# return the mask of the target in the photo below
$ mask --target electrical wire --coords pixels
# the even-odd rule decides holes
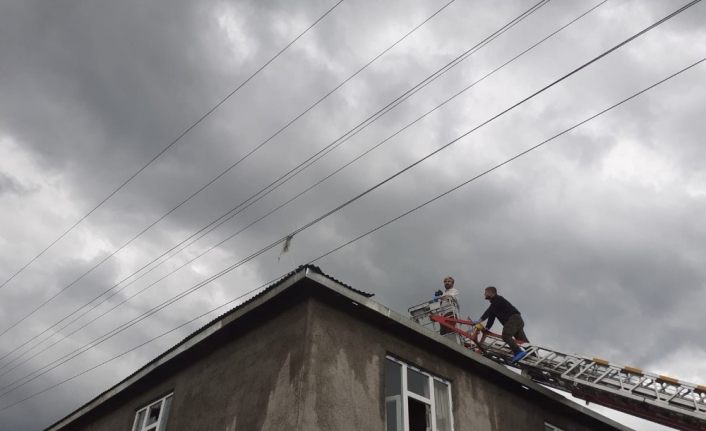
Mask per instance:
[[[338,251],[343,248],[424,207],[444,197],[470,183],[496,170],[558,138],[592,120],[635,98],[706,61],[706,57],[695,62],[664,78],[622,100],[575,124],[568,128],[496,165],[421,204],[361,235],[323,254],[308,263],[313,263]],[[4,411],[61,385],[130,353],[151,342],[177,330],[230,304],[248,295],[256,292],[271,283],[270,282],[249,291],[230,301],[206,312],[171,330],[161,334],[103,362],[19,400],[1,408],[0,411]]]
[[[625,103],[637,97],[706,61],[706,57],[695,62],[681,69],[622,100],[577,123],[570,127],[535,145],[526,149],[525,150],[469,179],[409,210],[366,232],[334,249],[329,251],[310,261],[309,264],[312,264],[367,236],[436,201],[458,190],[464,186],[504,166],[529,153],[562,136]]]
[[[132,174],[89,211],[25,264],[17,270],[7,279],[0,285],[0,289],[4,288],[11,281],[51,248],[123,188],[183,138],[187,134],[196,127],[247,84],[257,75],[327,16],[344,1],[340,0],[331,7],[313,23],[281,49],[233,90],[207,111],[202,116],[181,132],[178,136],[162,149],[145,164]]]
[[[407,33],[360,68],[312,104],[306,109],[277,130],[274,134],[259,144],[184,199],[179,203],[110,253],[78,277],[45,300],[22,317],[0,332],[0,337],[4,335],[48,304],[64,292],[84,278],[148,231],[199,194],[215,183],[237,166],[274,139],[290,126],[300,119],[343,86],[367,68],[374,62],[405,39],[415,31],[438,14],[456,0],[450,0],[439,9],[430,17]]]
[[[592,59],[521,100],[469,130],[458,137],[411,164],[384,180],[345,202],[332,210],[313,220],[286,236],[269,245],[255,254],[236,264],[231,270],[285,241],[290,239],[297,234],[335,213],[409,170],[431,157],[444,150],[456,142],[489,123],[564,80],[616,50],[687,9],[687,8],[701,0],[696,0],[654,23],[600,54]],[[199,286],[188,290],[194,291],[203,286]]]
[[[0,378],[5,375],[83,329],[92,323],[103,317],[170,276],[237,236],[241,233],[273,214],[351,165],[413,125],[500,70],[540,45],[585,16],[607,2],[607,0],[603,0],[564,25],[549,34],[521,52],[456,93],[394,133],[296,195],[227,237],[173,269],[162,277],[129,296],[117,304],[59,338],[35,353],[19,362],[0,374]],[[93,307],[75,318],[57,330],[59,332],[108,300],[125,288],[129,286],[146,274],[146,273],[122,287]],[[0,370],[7,367],[21,357],[35,349],[50,336],[24,352],[11,361],[0,367]],[[336,146],[332,147],[325,153],[319,155],[307,167],[323,157],[343,142],[339,142]],[[266,195],[262,195],[256,200],[248,204],[246,208]],[[19,347],[3,357],[19,349]],[[185,247],[179,251],[183,251]]]
[[[188,244],[167,258],[111,294],[79,316],[63,326],[60,330],[66,327],[105,302],[189,246],[231,219],[288,181],[325,155],[342,144],[403,102],[429,84],[440,77],[474,53],[529,16],[549,1],[543,0],[536,4],[466,51],[411,88],[334,141],[308,158],[250,197],[211,222],[162,254],[123,279],[82,306],[74,310],[52,325],[3,355],[0,360],[4,359],[44,334],[120,285],[187,242]],[[20,357],[19,356],[0,366],[0,370],[6,367]],[[233,235],[239,234],[242,230]],[[112,311],[115,307],[107,311]],[[41,342],[51,337],[53,334]]]
[[[144,342],[137,346],[90,368],[65,380],[61,381],[30,396],[18,401],[15,405],[26,401],[50,390],[54,388],[62,385],[93,370],[109,363],[138,349],[154,341],[178,330],[210,314],[243,298],[248,295],[257,291],[275,282],[286,275],[284,275],[259,286],[229,301],[194,318],[170,330]],[[5,410],[9,408],[13,406],[8,406]]]
[[[575,74],[638,37],[653,29],[692,6],[701,0],[696,0],[654,23],[557,79],[495,115],[480,124],[465,132],[456,138],[394,174],[327,212],[238,262],[225,268],[219,272],[175,296],[104,335],[90,342],[35,372],[33,377],[26,376],[0,389],[10,388],[0,394],[1,397],[32,381],[56,367],[92,348],[179,300],[273,248],[332,215],[421,163],[437,154],[480,128]],[[615,105],[618,106],[655,86],[700,63],[702,60],[646,89]],[[527,153],[530,149],[499,165],[499,167]],[[30,379],[22,383],[18,382],[28,378]],[[540,143],[536,148],[545,143]],[[497,169],[497,166],[489,171]]]

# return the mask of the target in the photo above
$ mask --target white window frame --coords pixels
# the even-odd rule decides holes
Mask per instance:
[[[564,430],[550,423],[545,421],[544,424],[544,430],[547,431],[564,431]]]
[[[430,406],[431,416],[431,431],[437,431],[436,416],[436,409],[434,391],[434,381],[436,380],[447,385],[447,390],[450,420],[451,431],[455,430],[453,414],[453,408],[451,392],[451,385],[449,381],[432,375],[427,372],[406,363],[392,356],[386,356],[386,359],[401,365],[401,389],[402,407],[401,412],[403,427],[403,431],[409,431],[409,416],[407,413],[409,410],[409,397],[424,403]],[[428,398],[407,390],[407,372],[408,368],[428,377],[429,398]],[[397,398],[395,397],[387,397],[386,402],[391,401],[390,398]]]
[[[133,423],[132,431],[157,431],[162,429],[163,423],[166,427],[166,422],[169,412],[165,412],[166,401],[174,396],[172,392],[160,399],[150,403],[144,407],[141,408],[136,411]],[[157,422],[148,426],[146,424],[149,414],[149,409],[158,404],[160,405],[160,413]],[[138,420],[141,412],[146,412],[142,420],[142,424],[138,424]]]

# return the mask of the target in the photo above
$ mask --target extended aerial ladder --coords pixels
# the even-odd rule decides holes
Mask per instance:
[[[651,373],[635,367],[620,365],[598,358],[591,358],[565,353],[531,343],[518,343],[529,353],[518,362],[511,362],[513,354],[499,334],[476,328],[471,320],[461,319],[454,304],[433,300],[411,307],[409,311],[413,321],[437,331],[442,327],[463,346],[498,363],[520,369],[522,374],[545,386],[568,392],[575,397],[598,404],[658,423],[684,431],[706,431],[706,386],[689,383],[668,376]]]

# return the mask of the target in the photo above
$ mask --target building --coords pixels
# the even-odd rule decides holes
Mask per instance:
[[[374,430],[437,431],[564,430],[569,431],[622,430],[626,428],[420,326],[407,318],[371,300],[371,296],[325,275],[316,266],[303,266],[250,300],[208,324],[113,387],[48,428],[48,430],[137,431],[219,430],[232,431],[288,430]]]

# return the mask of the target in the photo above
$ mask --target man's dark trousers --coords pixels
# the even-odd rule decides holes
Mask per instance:
[[[520,314],[512,314],[503,325],[502,338],[509,346],[514,355],[522,350],[515,341],[515,339],[526,342],[529,341],[524,332],[524,323]]]

